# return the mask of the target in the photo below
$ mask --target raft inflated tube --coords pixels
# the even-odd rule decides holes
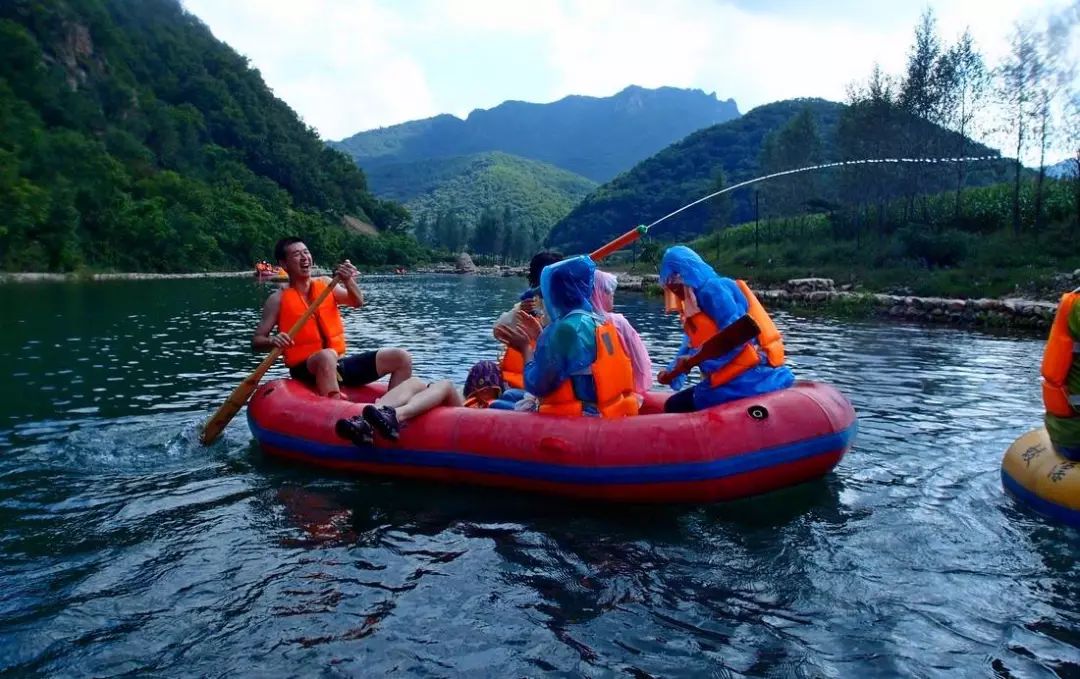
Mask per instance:
[[[1044,427],[1022,435],[1007,450],[1002,461],[1001,477],[1005,490],[1017,500],[1039,513],[1072,526],[1080,527],[1080,463],[1063,458],[1054,448]]]
[[[819,478],[832,470],[850,448],[856,432],[856,416],[848,399],[825,383],[800,382],[787,389],[727,403],[693,413],[666,414],[662,407],[671,392],[648,392],[638,416],[623,418],[568,417],[500,410],[440,407],[410,421],[395,443],[376,436],[374,446],[358,447],[336,435],[336,420],[360,416],[364,406],[385,393],[382,385],[341,389],[350,400],[325,399],[294,379],[284,379],[262,384],[248,405],[249,428],[265,453],[301,463],[352,472],[400,476],[459,484],[475,484],[618,502],[691,503],[725,501],[764,493]]]

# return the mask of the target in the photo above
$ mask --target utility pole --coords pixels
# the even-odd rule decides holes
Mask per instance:
[[[755,189],[755,219],[754,234],[755,256],[755,261],[758,261],[759,249],[759,230],[760,208],[760,198],[759,191]]]

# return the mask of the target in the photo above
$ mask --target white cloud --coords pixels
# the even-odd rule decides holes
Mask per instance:
[[[300,3],[287,0],[184,0],[186,8],[207,23],[216,36],[249,58],[275,93],[291,106],[325,138],[334,139],[365,129],[430,115],[437,112],[429,91],[425,67],[397,48],[394,42],[409,30],[403,16],[370,0],[306,0]]]
[[[547,102],[570,94],[609,95],[628,85],[698,87],[736,100],[742,110],[780,99],[807,95],[843,100],[847,84],[866,77],[875,61],[894,74],[903,68],[915,24],[926,0],[895,0],[885,8],[860,3],[807,5],[785,0],[706,2],[699,0],[473,0],[184,0],[187,7],[209,25],[216,35],[250,58],[272,88],[325,137],[335,139],[358,131],[446,112],[464,112],[512,98]],[[1013,0],[939,0],[933,3],[943,40],[953,41],[968,25],[991,63],[1005,53],[1011,23],[1022,17],[1042,17],[1068,0],[1019,3]],[[504,71],[520,67],[518,79]]]

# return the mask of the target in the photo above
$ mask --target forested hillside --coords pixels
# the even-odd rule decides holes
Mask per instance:
[[[845,105],[818,99],[780,101],[753,109],[738,119],[699,131],[659,153],[613,181],[598,188],[550,232],[549,243],[574,250],[588,250],[636,224],[650,222],[720,188],[772,172],[848,158],[954,154],[959,146],[956,135],[921,119],[898,112],[886,122],[869,118]],[[723,223],[738,223],[754,219],[759,206],[763,216],[789,215],[826,207],[868,188],[855,182],[853,173],[836,169],[778,179],[761,184],[757,196],[752,189],[733,192]],[[716,205],[705,203],[664,222],[662,239],[677,239],[707,232],[716,226]],[[896,170],[888,178],[876,170],[863,172],[860,177],[882,193],[883,200],[903,194],[911,185],[897,180]],[[920,193],[948,188],[955,183],[955,168],[919,169]],[[969,168],[964,179],[967,184],[985,184],[1005,178],[1006,167],[1002,162]],[[910,152],[898,145],[884,145],[875,123],[903,130],[904,139],[920,139],[919,146]],[[963,146],[968,155],[996,154],[985,146],[969,143]]]
[[[440,224],[452,223],[477,228],[484,212],[512,215],[506,222],[521,233],[506,242],[506,256],[517,259],[527,257],[532,249],[545,238],[551,227],[568,213],[597,184],[585,178],[546,164],[498,152],[493,152],[380,167],[370,172],[370,187],[381,196],[403,202],[413,216],[417,236],[422,242],[453,251],[462,246],[464,237],[454,228],[435,228]],[[485,245],[477,242],[479,249],[473,252],[483,252]]]
[[[66,271],[81,268],[164,271],[240,268],[269,255],[274,239],[288,232],[303,233],[323,262],[348,254],[360,261],[409,258],[417,255],[416,243],[404,234],[376,239],[349,234],[339,222],[347,213],[391,231],[404,223],[408,215],[400,205],[375,199],[367,190],[364,176],[349,158],[329,148],[266,86],[258,72],[174,0],[7,0],[0,4],[0,267],[6,270]]]
[[[571,96],[548,104],[508,101],[491,109],[473,111],[464,121],[448,114],[361,133],[332,144],[349,154],[363,167],[370,170],[384,165],[494,151],[501,151],[550,164],[599,182],[608,180],[693,131],[739,116],[734,100],[719,101],[713,93],[667,87],[652,89],[631,86],[610,97]]]

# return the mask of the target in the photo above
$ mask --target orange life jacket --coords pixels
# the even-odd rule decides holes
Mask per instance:
[[[1069,330],[1068,320],[1079,293],[1075,291],[1062,295],[1049,335],[1041,366],[1043,401],[1047,412],[1058,417],[1069,418],[1077,415],[1076,409],[1080,404],[1080,395],[1070,395],[1067,389],[1067,379],[1080,346],[1072,336]]]
[[[510,388],[524,389],[524,377],[523,375],[525,362],[522,353],[508,346],[507,346],[500,360],[500,367],[502,378],[506,385]],[[534,349],[536,343],[531,343]]]
[[[596,356],[591,366],[591,377],[594,383],[597,401],[595,405],[601,416],[611,418],[638,415],[639,405],[634,389],[633,369],[629,358],[623,349],[614,325],[608,321],[597,325],[595,336]],[[572,416],[582,416],[585,405],[574,391],[572,379],[566,379],[550,394],[540,399],[538,411],[544,414]]]
[[[747,301],[748,313],[761,331],[757,337],[757,346],[752,342],[747,342],[733,360],[718,370],[707,375],[712,386],[720,386],[729,382],[750,369],[762,364],[761,351],[764,351],[766,363],[772,367],[779,367],[784,364],[785,356],[781,334],[748,285],[742,280],[735,280],[737,285]],[[689,317],[680,309],[684,331],[690,339],[690,347],[699,348],[721,330],[712,318],[702,311]]]
[[[284,349],[284,359],[287,366],[292,367],[303,363],[311,355],[325,348],[333,348],[341,357],[346,351],[344,330],[337,304],[331,293],[295,335],[292,344]],[[298,290],[290,286],[282,290],[277,323],[281,332],[287,332],[307,309],[310,303],[329,285],[321,280],[311,280],[309,298],[305,300]]]

